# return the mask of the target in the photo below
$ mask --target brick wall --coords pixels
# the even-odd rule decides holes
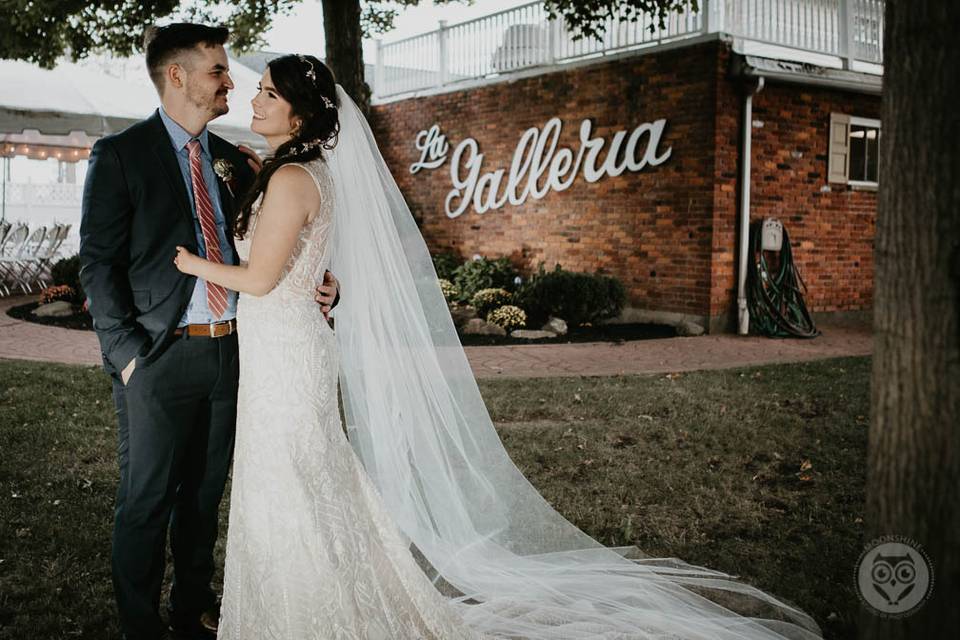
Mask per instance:
[[[728,74],[730,52],[723,43],[711,42],[458,91],[375,106],[371,120],[379,143],[432,251],[452,250],[467,258],[476,253],[491,257],[508,256],[521,270],[532,271],[540,261],[579,271],[601,270],[623,280],[633,307],[695,315],[720,326],[734,309],[741,93]],[[754,130],[753,217],[778,216],[789,229],[802,275],[810,287],[809,302],[814,311],[869,309],[872,284],[872,249],[875,194],[834,185],[825,193],[827,129],[831,110],[877,118],[880,99],[846,93],[770,83],[754,100],[754,119],[765,123]],[[591,118],[595,135],[609,140],[613,133],[661,118],[668,119],[659,149],[672,148],[671,157],[663,164],[589,183],[580,175],[568,190],[478,214],[471,208],[453,220],[444,211],[445,198],[452,187],[449,158],[442,167],[410,175],[409,166],[421,157],[414,145],[416,133],[438,123],[453,149],[465,137],[475,137],[484,156],[482,172],[508,168],[519,138],[528,127],[541,127],[554,115],[564,121],[559,146],[578,150],[580,121]]]

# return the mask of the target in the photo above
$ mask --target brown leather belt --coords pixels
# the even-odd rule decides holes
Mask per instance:
[[[226,321],[208,324],[190,324],[175,330],[173,335],[183,336],[185,332],[189,337],[197,337],[218,338],[230,335],[236,332],[237,328],[237,324],[235,319],[231,319]]]

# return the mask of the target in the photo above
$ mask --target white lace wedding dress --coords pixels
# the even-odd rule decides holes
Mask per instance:
[[[335,336],[314,302],[315,285],[329,264],[329,244],[333,233],[332,186],[325,163],[319,160],[300,165],[314,178],[323,200],[320,212],[303,227],[298,244],[275,289],[261,297],[241,295],[238,307],[238,333],[241,359],[236,438],[219,640],[359,640],[472,639],[481,637],[465,626],[457,609],[470,606],[443,597],[419,567],[341,428],[337,394],[338,352]],[[236,244],[241,259],[248,259],[256,218],[246,238]]]

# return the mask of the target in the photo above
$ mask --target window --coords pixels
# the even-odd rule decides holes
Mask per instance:
[[[842,114],[833,113],[830,120],[830,131],[828,165],[828,182],[859,186],[876,187],[878,183],[879,167],[879,154],[880,120],[864,118]]]

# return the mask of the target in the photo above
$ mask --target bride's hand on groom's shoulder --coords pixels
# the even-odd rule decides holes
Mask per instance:
[[[193,254],[187,249],[181,246],[177,246],[176,250],[177,252],[174,258],[174,263],[178,270],[189,275],[197,275],[196,267],[202,259]]]
[[[247,161],[248,164],[255,173],[258,173],[262,167],[263,162],[259,155],[251,148],[244,145],[237,145],[238,150],[242,153],[248,156]]]

